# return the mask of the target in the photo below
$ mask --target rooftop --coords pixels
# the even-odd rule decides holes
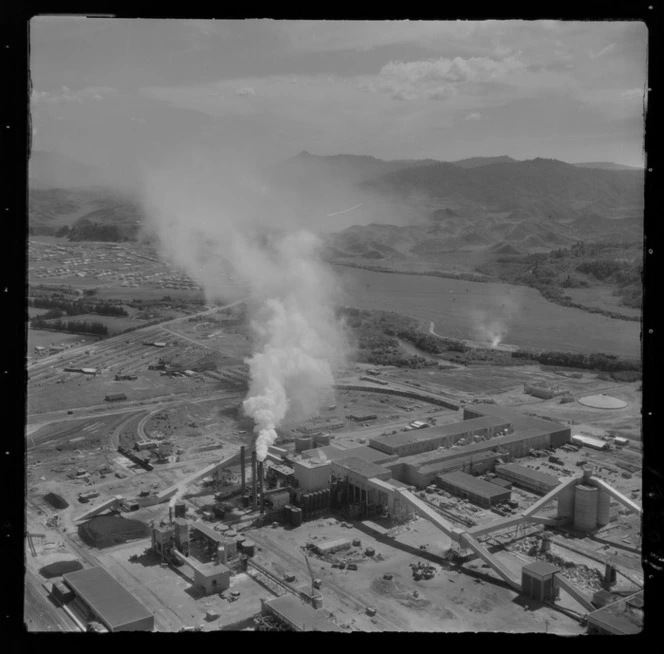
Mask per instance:
[[[438,479],[444,482],[451,483],[459,488],[475,494],[487,497],[492,497],[498,495],[504,495],[509,492],[505,489],[473,476],[460,471],[439,475]]]
[[[525,571],[539,577],[544,577],[560,571],[560,568],[552,565],[544,561],[536,561],[527,565],[523,566],[522,571]]]
[[[105,570],[100,567],[96,567],[69,573],[63,575],[63,579],[67,585],[89,605],[106,624],[109,628],[114,629],[149,617],[153,619],[153,614],[124,587]]]
[[[558,478],[552,475],[517,464],[512,463],[496,466],[496,474],[501,470],[512,472],[517,475],[521,475],[538,482],[551,485],[558,485],[560,482]]]
[[[643,602],[643,591],[640,591],[636,594],[608,605],[593,612],[588,615],[588,621],[593,624],[605,630],[615,634],[635,634],[641,632],[643,628],[643,614],[642,609],[636,607]]]
[[[537,417],[525,415],[512,408],[494,404],[478,404],[465,407],[467,410],[486,416],[490,416],[506,420],[512,423],[515,428],[546,427],[544,426],[558,425],[562,428],[560,424]]]
[[[286,593],[285,595],[271,600],[265,603],[273,612],[303,631],[343,631],[340,627],[326,618],[321,612],[314,609],[304,602],[290,593]]]
[[[358,457],[351,456],[337,461],[336,460],[335,465],[355,473],[366,478],[377,477],[386,473],[391,474],[389,469],[386,468],[365,460]]]
[[[464,434],[473,430],[494,427],[498,427],[505,422],[492,417],[481,417],[437,426],[424,429],[415,430],[379,437],[371,440],[378,443],[383,443],[395,447],[412,443],[426,441],[454,435]]]
[[[196,522],[191,525],[192,530],[197,531],[202,534],[208,538],[217,542],[221,544],[224,544],[226,540],[223,536],[203,523],[201,522]]]

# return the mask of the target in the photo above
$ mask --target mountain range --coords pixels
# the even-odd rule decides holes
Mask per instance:
[[[579,241],[640,241],[642,237],[644,170],[607,162],[569,163],[551,159],[516,160],[507,156],[469,158],[453,162],[442,162],[429,159],[385,161],[371,156],[343,155],[320,156],[303,152],[265,171],[265,178],[276,188],[287,189],[305,215],[325,217],[325,227],[334,232],[327,237],[328,254],[336,259],[393,259],[435,256],[449,251],[482,250],[496,254],[514,254],[555,249]],[[30,227],[33,232],[52,233],[60,227],[85,219],[95,223],[134,226],[143,219],[139,203],[128,194],[104,187],[102,171],[56,153],[33,151],[30,161]]]

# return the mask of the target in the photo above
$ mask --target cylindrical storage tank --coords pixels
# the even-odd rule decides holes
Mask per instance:
[[[239,536],[234,540],[236,541],[237,549],[242,552],[244,544],[247,539],[243,536]]]
[[[324,491],[324,508],[328,508],[330,504],[330,497],[331,493],[329,488]]]
[[[186,505],[182,502],[178,502],[175,504],[174,511],[174,516],[177,517],[186,517]]]
[[[251,541],[247,539],[246,539],[243,544],[242,552],[247,556],[251,557],[254,556],[255,550],[255,544]]]
[[[320,492],[315,490],[312,494],[312,501],[311,508],[312,512],[318,511],[319,507]]]
[[[296,507],[292,507],[291,516],[291,524],[296,527],[302,524],[302,510]]]
[[[242,504],[245,508],[249,506],[250,502],[250,497],[248,494],[244,494],[242,497]]]
[[[573,520],[574,514],[575,492],[575,486],[568,486],[562,493],[558,495],[558,511],[557,513],[558,517],[564,517],[568,522]]]
[[[575,489],[575,501],[574,524],[574,528],[584,531],[591,531],[595,529],[597,525],[598,489],[595,487],[578,484]]]
[[[299,452],[311,449],[313,448],[313,437],[301,437],[295,439],[295,451]]]
[[[310,509],[310,495],[311,494],[307,493],[301,496],[301,507],[304,513],[308,513]]]
[[[598,491],[597,526],[600,527],[609,523],[610,515],[610,496],[608,492],[600,488]]]
[[[328,434],[322,434],[315,436],[314,441],[317,446],[329,446],[330,444],[330,435]]]

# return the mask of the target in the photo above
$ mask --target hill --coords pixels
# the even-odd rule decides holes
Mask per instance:
[[[28,175],[30,188],[38,188],[42,189],[53,188],[64,189],[81,188],[95,186],[102,186],[104,182],[102,171],[98,168],[78,161],[63,154],[45,151],[35,150],[30,154]]]

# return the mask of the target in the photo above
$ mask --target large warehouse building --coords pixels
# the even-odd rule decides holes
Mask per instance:
[[[561,483],[557,477],[514,463],[495,466],[495,473],[499,477],[507,480],[522,488],[541,494],[546,494],[558,486]]]
[[[498,486],[463,472],[458,471],[444,475],[439,475],[436,479],[438,485],[443,489],[457,496],[468,500],[480,506],[488,508],[499,502],[509,500],[511,495],[510,490]]]
[[[461,440],[475,437],[482,438],[492,438],[498,433],[511,427],[510,421],[497,420],[492,417],[480,417],[439,426],[377,437],[369,440],[370,446],[384,452],[401,456],[407,456],[434,450],[439,447],[449,447]]]
[[[99,620],[110,632],[125,631],[152,631],[154,627],[154,615],[123,586],[101,567],[96,567],[70,573],[63,575],[63,580],[66,586],[71,589],[74,594],[77,607],[91,620]]]

